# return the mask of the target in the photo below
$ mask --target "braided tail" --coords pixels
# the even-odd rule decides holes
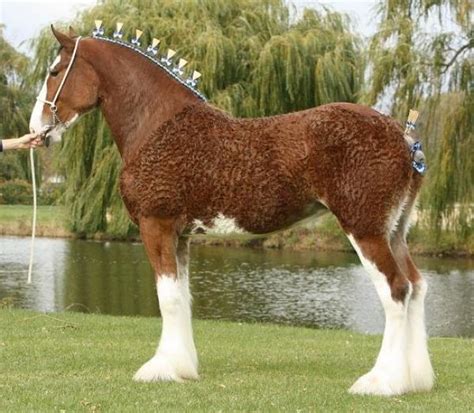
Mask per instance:
[[[420,140],[414,140],[410,133],[410,132],[414,130],[416,126],[416,122],[420,112],[414,110],[410,110],[408,118],[406,124],[404,135],[405,139],[410,147],[410,151],[412,159],[412,166],[419,174],[423,175],[426,171],[426,167],[425,156],[422,150],[422,146]]]

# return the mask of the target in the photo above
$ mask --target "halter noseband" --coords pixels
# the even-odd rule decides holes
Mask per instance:
[[[50,125],[54,128],[57,124],[63,125],[67,130],[68,124],[66,120],[66,122],[62,122],[57,113],[58,109],[56,103],[59,97],[63,87],[71,69],[76,57],[77,53],[78,46],[81,39],[80,35],[76,40],[72,55],[64,76],[51,102],[45,99],[41,99],[38,95],[37,100],[49,105],[51,111],[53,116],[53,125]]]

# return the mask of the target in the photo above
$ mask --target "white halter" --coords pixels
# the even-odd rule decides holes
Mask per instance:
[[[63,87],[71,69],[76,57],[78,46],[82,36],[79,36],[76,40],[72,55],[63,78],[56,92],[52,101],[50,101],[43,99],[38,96],[37,99],[45,104],[48,104],[53,115],[53,119],[54,123],[53,126],[56,126],[58,123],[64,125],[67,129],[67,122],[62,122],[59,118],[57,114],[58,107],[57,109],[56,103],[59,97]]]

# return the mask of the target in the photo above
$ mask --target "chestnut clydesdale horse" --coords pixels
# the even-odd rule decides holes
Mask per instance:
[[[385,310],[385,329],[380,352],[373,368],[355,382],[349,391],[359,394],[395,395],[411,391],[425,391],[432,388],[434,377],[428,352],[424,321],[424,302],[427,286],[408,253],[406,240],[411,214],[423,178],[413,169],[409,144],[399,124],[374,110],[357,104],[335,103],[285,115],[253,119],[237,119],[205,102],[197,92],[136,50],[100,37],[82,38],[52,30],[61,47],[45,81],[33,111],[30,127],[55,139],[82,114],[99,106],[110,128],[123,161],[120,183],[122,197],[131,218],[139,227],[143,243],[156,275],[157,294],[163,322],[161,338],[155,355],[136,372],[134,379],[140,381],[198,379],[198,360],[193,339],[188,274],[188,238],[194,233],[223,234],[263,234],[285,228],[325,208],[335,215],[372,280]]]

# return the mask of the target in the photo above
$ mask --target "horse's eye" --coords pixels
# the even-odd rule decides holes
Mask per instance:
[[[59,71],[59,70],[54,69],[50,69],[49,72],[50,76],[55,77],[58,75]]]

